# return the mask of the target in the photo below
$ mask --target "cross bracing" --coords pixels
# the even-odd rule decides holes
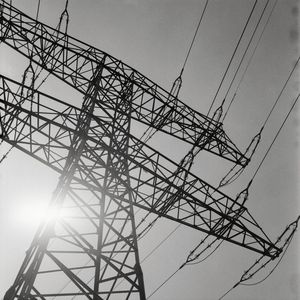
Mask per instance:
[[[233,199],[196,176],[179,164],[166,157],[131,134],[131,123],[132,119],[238,164],[246,166],[248,159],[240,152],[223,131],[221,123],[198,113],[131,68],[107,54],[57,31],[26,16],[16,9],[5,3],[1,18],[1,40],[46,70],[83,94],[82,108],[78,108],[1,75],[0,100],[1,136],[3,140],[57,171],[61,175],[51,205],[63,212],[61,219],[47,222],[40,226],[14,284],[6,299],[49,299],[53,297],[87,299],[146,299],[142,271],[140,266],[133,208],[135,206],[209,234],[272,258],[278,257],[280,251],[262,231],[239,198]],[[71,283],[63,292],[57,293],[56,284],[67,280]]]

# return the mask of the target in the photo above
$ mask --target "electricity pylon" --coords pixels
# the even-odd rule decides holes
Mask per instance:
[[[208,151],[243,167],[249,162],[224,132],[221,123],[197,112],[186,105],[138,72],[110,55],[39,22],[27,16],[4,1],[0,11],[0,40],[21,53],[31,61],[83,94],[83,102],[80,108],[43,93],[34,88],[34,84],[20,83],[0,75],[0,138],[51,168],[60,174],[59,181],[52,198],[51,208],[60,212],[60,217],[47,219],[40,225],[14,283],[5,296],[5,300],[20,299],[51,299],[56,296],[62,299],[145,299],[145,288],[138,250],[134,206],[251,250],[273,258],[277,257],[280,251],[263,232],[247,210],[240,198],[233,199],[191,173],[184,163],[178,164],[152,148],[132,134],[131,127],[133,120],[159,131],[171,135],[202,150]]]

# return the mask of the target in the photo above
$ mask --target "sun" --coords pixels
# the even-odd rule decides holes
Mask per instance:
[[[50,206],[43,201],[37,202],[39,201],[26,201],[25,203],[19,206],[15,214],[15,217],[19,223],[28,226],[37,226],[42,223],[54,222],[60,220],[64,214],[62,210],[57,207],[53,206],[54,205]]]

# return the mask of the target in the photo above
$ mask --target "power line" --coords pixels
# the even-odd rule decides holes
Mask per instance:
[[[281,262],[287,251],[289,247],[297,229],[300,216],[298,216],[296,220],[288,225],[281,235],[278,238],[275,244],[281,243],[280,242],[287,233],[288,235],[280,248],[281,250],[285,249],[284,250],[279,260],[267,275],[262,279],[254,283],[248,283],[250,284],[242,283],[250,279],[261,270],[265,268],[273,259],[271,258],[267,259],[265,262],[261,263],[265,256],[263,255],[258,259],[255,262],[252,266],[245,271],[237,283],[233,285],[230,289],[219,298],[219,300],[223,299],[223,298],[239,285],[250,286],[258,285],[267,279],[275,270]]]
[[[293,73],[299,62],[300,58],[300,56],[299,56],[290,73],[287,79],[284,84],[284,85],[279,94],[270,111],[262,127],[266,127],[265,126],[270,117],[278,102],[285,88]]]
[[[285,124],[289,116],[296,104],[300,96],[300,93],[299,93],[285,118],[279,129],[272,142],[264,156],[256,171],[253,176],[251,181],[249,182],[252,182],[271,149],[281,130]],[[148,299],[167,283],[175,274],[187,264],[187,261],[183,264],[174,272],[166,279],[164,280],[162,284],[157,287],[149,296],[147,299]],[[285,87],[297,65],[300,58],[300,56],[296,63],[288,77],[288,78],[283,87],[275,103],[277,104],[278,100],[280,97]],[[199,263],[206,259],[211,255],[218,249],[221,244],[221,242],[211,253],[202,260],[198,262],[194,263],[191,263],[191,265]],[[263,281],[269,276],[271,275],[271,274],[278,265],[282,259],[282,256],[281,258],[269,275],[261,281],[257,283],[257,284]],[[222,296],[222,298],[230,292],[235,286],[234,287],[227,292],[227,293]],[[272,112],[274,108],[274,104],[271,111]],[[267,118],[268,119],[270,115],[270,113]],[[286,249],[284,253],[285,253],[287,249]],[[264,126],[266,123],[265,121]]]
[[[186,56],[179,76],[175,81],[173,84],[170,94],[171,97],[174,96],[177,98],[182,84],[182,76],[189,57],[190,55],[191,50],[193,46],[198,32],[208,5],[209,0],[206,0],[205,4],[203,9],[199,20],[192,40],[191,42]],[[152,138],[155,133],[155,131],[150,128],[149,128],[143,133],[142,138],[147,134],[148,134],[144,141],[144,143],[148,141]],[[150,223],[149,224],[140,234],[140,238],[147,234],[156,221],[158,220],[159,216],[155,219],[155,220]],[[150,212],[141,220],[142,221],[138,225],[138,227],[143,223],[148,216],[149,216]],[[176,229],[169,234],[166,238],[167,238],[174,233],[177,229],[177,226]],[[147,232],[144,234],[145,230]],[[160,246],[159,244],[157,248]]]
[[[222,120],[223,123],[224,121],[224,120],[227,115],[230,108],[232,104],[236,98],[237,92],[238,91],[246,73],[250,65],[262,38],[263,35],[267,26],[268,25],[278,0],[275,0],[275,1],[269,15],[267,20],[262,30],[255,47],[249,59],[241,77],[239,81],[235,91],[227,109]]]
[[[182,68],[181,73],[183,73],[183,71],[186,65],[188,59],[190,55],[191,50],[194,44],[197,34],[203,18],[206,11],[206,10],[209,0],[206,0],[205,6],[204,7],[200,18],[197,26],[192,40],[189,48],[184,62]]]
[[[38,3],[36,15],[36,20],[38,20],[39,13],[40,9],[40,4],[41,0],[38,0]]]
[[[255,146],[250,157],[250,159],[253,155],[261,139],[261,135],[263,131],[265,126],[274,110],[283,92],[293,73],[300,60],[300,56],[289,73],[289,75],[283,86],[272,107],[265,121],[264,122],[258,135],[255,136],[252,140],[245,153],[245,155],[248,151],[250,147],[256,139],[257,138],[258,138],[256,142],[255,141]],[[236,180],[241,173],[241,169],[236,171],[233,173],[234,170],[236,166],[235,166],[224,176],[219,185],[219,187],[226,185]],[[230,178],[228,180],[227,178],[230,174]],[[223,119],[224,120],[226,114]]]
[[[262,132],[266,125],[269,119],[278,103],[278,102],[290,79],[299,62],[300,58],[300,56],[299,56],[291,71],[290,72],[288,77],[278,95],[272,107],[263,124],[261,131]],[[252,180],[253,180],[267,156],[276,140],[280,132],[288,118],[292,110],[296,104],[298,100],[299,96],[299,93],[298,95],[294,101],[294,102],[288,113],[285,118],[268,149],[259,165],[254,174],[252,178]]]
[[[267,7],[270,1],[271,0],[267,0],[267,1],[260,15],[259,19],[256,23],[256,25],[254,29],[246,47],[243,54],[238,66],[231,81],[226,93],[224,99],[226,99],[234,81],[239,71],[242,64],[247,53],[259,26],[264,15]],[[223,122],[225,117],[224,115]]]
[[[166,279],[165,279],[163,283],[158,286],[146,299],[149,299],[161,288],[177,273],[183,266],[183,265],[181,266]]]
[[[275,136],[273,140],[268,149],[259,165],[254,174],[252,178],[253,180],[254,178],[258,172],[260,168],[265,160],[272,147],[276,140],[279,134],[286,122],[289,116],[297,102],[299,98],[300,94],[300,92],[294,101],[292,106],[289,111],[280,127]]]
[[[161,245],[167,241],[167,239],[177,231],[181,225],[182,224],[178,224],[162,241],[154,248],[140,261],[143,262],[149,258]]]
[[[193,46],[203,18],[206,11],[209,0],[206,0],[206,2],[203,9],[198,23],[193,37],[189,47],[182,67],[179,75],[175,80],[173,83],[169,96],[169,100],[170,102],[175,100],[175,102],[177,97],[178,99],[179,92],[181,88],[182,84],[182,76],[189,57]],[[143,133],[142,137],[142,140],[145,136],[144,143],[145,143],[151,139],[156,132],[156,130],[150,127]],[[163,127],[163,122],[162,125]]]
[[[229,62],[225,71],[222,78],[216,93],[209,108],[207,115],[209,115],[212,108],[214,104],[218,94],[226,76],[235,55],[242,39],[247,28],[250,20],[257,4],[258,0],[256,0],[254,4],[248,17],[242,32],[239,38],[238,42],[235,47],[234,51]]]

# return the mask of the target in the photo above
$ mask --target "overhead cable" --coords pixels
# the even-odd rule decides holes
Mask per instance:
[[[275,0],[275,1],[272,8],[270,12],[267,20],[261,32],[253,51],[249,59],[241,77],[236,88],[232,98],[227,108],[223,118],[222,121],[223,122],[227,115],[229,110],[232,105],[232,104],[236,98],[237,92],[238,91],[246,73],[250,65],[262,38],[263,35],[267,26],[268,25],[278,0]]]
[[[255,35],[263,17],[265,13],[267,7],[270,1],[271,0],[267,0],[267,1],[260,15],[259,19],[256,23],[256,25],[249,40],[247,45],[241,58],[238,66],[231,81],[226,93],[224,99],[226,99],[228,95],[234,81],[239,71],[247,53]],[[223,120],[224,121],[226,115],[224,115]]]
[[[299,98],[300,94],[300,92],[297,97],[295,99],[292,106],[291,107],[283,122],[280,127],[275,136],[273,140],[265,154],[262,160],[256,170],[252,178],[253,179],[257,174],[262,165],[271,149],[275,142],[277,138],[285,124],[288,118],[296,104]]]
[[[297,229],[300,217],[299,215],[296,220],[289,224],[283,232],[277,239],[275,245],[280,243],[284,238],[284,242],[280,248],[282,250],[284,249],[279,260],[275,265],[264,278],[260,280],[253,283],[243,283],[253,278],[255,274],[256,274],[263,269],[265,269],[267,265],[274,260],[270,258],[263,262],[265,256],[263,255],[252,264],[251,267],[246,270],[241,277],[238,282],[234,284],[232,288],[231,288],[218,299],[219,300],[223,299],[227,295],[234,289],[240,285],[251,286],[259,284],[266,280],[275,270],[281,262],[287,251],[291,243]]]
[[[289,116],[296,104],[300,96],[300,93],[299,93],[285,118],[278,131],[267,151],[252,178],[248,186],[249,187],[257,173],[268,154],[279,134],[281,130],[285,124]],[[163,286],[180,270],[186,265],[190,262],[188,260],[184,263],[173,273],[165,280],[164,279],[163,283],[152,292],[147,299],[149,299],[154,294]],[[300,56],[296,63],[282,89],[279,95],[279,97],[280,97],[295,68],[300,58]],[[204,260],[207,258],[218,249],[221,244],[221,242],[212,252],[211,254],[204,258]],[[237,286],[235,286],[231,289],[220,298],[221,299],[226,295],[234,288]],[[280,260],[272,271],[275,269],[280,262],[282,258]],[[205,250],[210,247],[210,245],[205,248],[201,253]],[[288,247],[289,243],[285,243],[287,244],[283,245]],[[200,256],[198,255],[195,257],[197,258]],[[297,223],[299,219],[299,217],[298,216]],[[270,117],[268,116],[267,120]],[[278,101],[277,99],[276,104]],[[285,249],[284,254],[286,251]],[[274,109],[273,107],[272,110]]]
[[[199,28],[202,22],[202,20],[206,11],[209,0],[206,0],[205,6],[204,7],[200,18],[197,26],[192,40],[190,45],[186,56],[182,67],[181,74],[182,75],[184,69],[187,63],[188,59],[190,55],[190,53],[195,41]]]
[[[291,77],[299,62],[300,58],[300,57],[299,57],[289,74],[289,75],[282,88],[273,105],[262,126],[260,131],[252,140],[245,153],[251,153],[250,158],[252,157],[261,139],[261,136],[266,125],[269,119],[278,103],[280,98],[288,83]],[[236,180],[241,174],[243,170],[238,168],[237,170],[235,164],[229,171],[222,179],[219,184],[219,187],[222,187]],[[258,170],[265,159],[265,158],[269,152],[275,140],[274,140],[269,149],[265,155],[258,168]],[[252,179],[255,177],[258,171],[257,169]],[[280,132],[278,132],[275,138],[276,139],[279,133]],[[251,146],[253,146],[254,145],[253,149]],[[297,103],[297,98],[296,101]]]
[[[300,56],[299,56],[291,71],[290,72],[288,77],[284,84],[284,85],[279,94],[270,111],[262,127],[266,127],[265,126],[269,119],[279,100],[284,90],[292,75],[299,62],[300,58]]]
[[[179,92],[181,88],[182,84],[182,76],[193,46],[197,35],[201,24],[205,13],[206,11],[209,0],[206,0],[205,4],[203,9],[199,20],[193,37],[187,52],[180,74],[176,79],[173,84],[170,93],[170,98],[171,102],[174,99],[178,98]],[[141,138],[145,138],[143,142],[145,143],[149,141],[153,136],[157,130],[154,129],[149,127],[143,134]],[[147,235],[148,232],[158,219],[160,217],[157,217],[154,221],[150,222],[148,226],[142,231],[139,237],[141,239],[144,235],[145,230]],[[144,219],[142,219],[140,224],[145,221],[145,220],[149,214],[148,212],[148,215],[146,215]],[[161,127],[164,126],[162,122]],[[174,233],[175,231],[171,232]]]
[[[177,101],[175,100],[178,99],[179,92],[182,86],[182,76],[193,46],[198,32],[208,5],[209,0],[206,0],[205,4],[203,9],[198,23],[193,37],[189,47],[182,67],[179,75],[175,80],[173,83],[171,90],[169,94],[168,100],[169,104],[171,102]],[[145,139],[142,141],[145,143],[149,141],[157,131],[157,129],[155,129],[148,127],[141,137],[141,139]],[[160,121],[159,127],[163,127],[164,123]],[[164,119],[168,119],[165,117],[164,115]]]
[[[36,20],[38,20],[40,8],[40,1],[42,0],[38,0],[38,3],[36,15]]]
[[[234,57],[236,53],[242,39],[247,28],[254,11],[256,6],[258,2],[258,0],[256,0],[253,6],[245,24],[242,32],[239,38],[238,42],[235,47],[234,51],[229,62],[225,71],[222,78],[216,93],[209,108],[207,115],[209,115],[214,104],[218,95],[222,85],[230,67]]]

